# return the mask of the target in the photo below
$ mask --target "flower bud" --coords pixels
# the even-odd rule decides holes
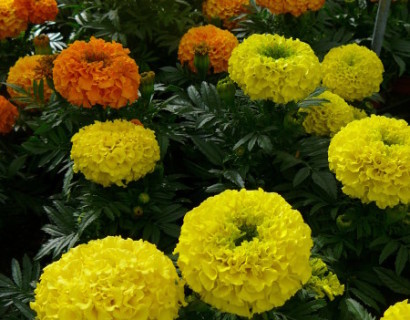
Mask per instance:
[[[337,217],[336,222],[337,226],[341,231],[349,229],[352,225],[352,221],[353,222],[349,214],[342,214]]]
[[[145,72],[141,73],[141,84],[139,89],[141,93],[142,98],[148,100],[150,99],[154,92],[155,74],[153,71],[147,71],[149,72]]]
[[[40,36],[35,37],[33,41],[35,49],[35,54],[38,55],[48,55],[52,54],[52,50],[50,46],[50,40],[48,36],[43,34],[39,35]]]
[[[141,193],[138,198],[139,202],[143,204],[147,204],[150,200],[150,196],[146,193]]]
[[[229,106],[233,106],[234,104],[236,89],[234,82],[228,77],[225,78],[220,80],[219,80],[217,85],[217,89],[218,93],[223,101]]]
[[[135,217],[139,217],[143,215],[143,211],[142,207],[138,206],[133,208],[133,212]]]
[[[208,72],[210,64],[210,60],[208,55],[209,49],[209,48],[205,42],[201,42],[201,43],[197,45],[194,49],[195,54],[194,59],[194,65],[201,79],[205,79],[206,76]]]

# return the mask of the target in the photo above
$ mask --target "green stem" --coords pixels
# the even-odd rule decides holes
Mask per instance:
[[[380,55],[381,50],[385,33],[385,31],[389,14],[390,4],[391,4],[391,0],[380,0],[375,23],[372,39],[371,49],[378,55]]]

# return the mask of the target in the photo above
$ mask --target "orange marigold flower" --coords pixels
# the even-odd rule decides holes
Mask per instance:
[[[26,20],[19,17],[17,13],[16,6],[15,8],[13,0],[0,0],[0,40],[4,39],[8,37],[14,37],[18,35],[23,31],[27,29],[27,24]]]
[[[136,125],[144,127],[141,121],[140,120],[135,118],[135,119],[130,120],[130,122]]]
[[[202,10],[204,14],[208,19],[217,18],[223,21],[224,26],[229,29],[233,28],[236,24],[230,18],[237,16],[242,13],[246,12],[246,8],[245,6],[249,4],[249,0],[207,0],[203,2]]]
[[[18,109],[5,98],[2,96],[0,96],[0,134],[5,134],[9,133],[12,129],[19,114]]]
[[[299,16],[303,13],[309,10],[316,11],[320,9],[324,4],[326,0],[256,0],[256,3],[261,6],[266,7],[274,14],[279,14],[290,13],[295,16]]]
[[[31,56],[27,56],[19,58],[15,65],[10,68],[7,80],[7,83],[16,85],[33,94],[32,90],[33,86],[33,80],[38,82],[43,79],[44,85],[44,89],[43,94],[44,98],[44,102],[48,102],[50,98],[52,91],[48,86],[43,74],[38,70],[42,68],[41,67],[40,61],[45,57],[42,55],[35,55]],[[14,90],[10,87],[7,88],[8,92],[12,98],[17,98],[21,97],[21,94]],[[26,104],[22,102],[18,102],[18,99],[16,99],[16,103],[22,106]]]
[[[238,45],[238,40],[233,34],[228,31],[220,29],[212,25],[206,25],[208,26],[203,26],[191,28],[182,38],[179,45],[178,53],[178,57],[181,64],[188,63],[191,70],[196,72],[194,65],[195,48],[199,45],[205,43],[209,48],[209,53],[210,65],[213,69],[214,73],[226,72],[228,68],[228,61],[234,48]]]
[[[28,19],[30,23],[37,24],[41,24],[47,21],[54,21],[58,13],[58,9],[56,0],[14,0],[14,3],[17,9],[18,13],[21,18]]]
[[[114,42],[110,43],[103,40],[92,37],[88,43],[81,41],[76,41],[60,53],[54,63],[53,76],[55,88],[58,92],[72,104],[86,108],[90,108],[95,105],[109,106],[113,108],[120,108],[134,102],[138,99],[138,90],[141,78],[139,72],[138,66],[133,59],[129,57],[130,50],[124,49],[121,44]]]

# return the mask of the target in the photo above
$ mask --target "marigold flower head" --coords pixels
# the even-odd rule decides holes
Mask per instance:
[[[286,103],[292,101],[296,101],[304,98],[310,93],[319,85],[321,78],[321,71],[320,64],[318,59],[309,45],[298,40],[288,39],[278,35],[264,34],[265,35],[254,34],[243,41],[238,47],[233,50],[229,63],[229,73],[232,80],[234,80],[251,99],[268,99],[278,103]]]
[[[256,3],[261,6],[266,7],[274,14],[279,14],[290,13],[295,16],[299,16],[308,10],[315,11],[319,10],[324,4],[326,0],[256,0]]]
[[[327,265],[319,258],[312,258],[310,262],[312,269],[312,275],[308,282],[307,281],[306,287],[314,291],[316,295],[316,298],[324,298],[326,295],[330,301],[334,301],[335,296],[342,295],[344,292],[344,285],[341,285],[336,275],[328,271]]]
[[[182,38],[179,45],[178,53],[178,57],[181,64],[187,63],[192,71],[197,72],[194,65],[195,49],[200,45],[206,45],[209,49],[208,53],[210,62],[210,67],[213,68],[213,72],[216,73],[226,72],[228,68],[228,61],[232,51],[238,44],[237,38],[231,33],[229,31],[220,29],[212,25],[206,25],[208,26],[203,26],[191,28]]]
[[[60,53],[54,63],[53,77],[56,90],[73,105],[89,108],[98,104],[104,107],[120,108],[134,102],[138,99],[138,90],[140,83],[140,77],[137,65],[133,59],[129,57],[130,50],[124,49],[121,44],[114,42],[110,43],[103,40],[92,37],[88,43],[81,41],[76,41]]]
[[[35,301],[30,303],[30,307],[37,313],[37,319],[41,320],[52,319],[68,320],[79,319],[127,319],[150,320],[158,319],[169,320],[177,318],[179,307],[184,304],[184,294],[183,283],[179,278],[172,261],[152,244],[143,240],[135,241],[118,237],[107,237],[100,240],[94,240],[71,249],[58,260],[45,267],[35,291]]]
[[[14,0],[15,5],[18,13],[21,18],[25,19],[34,24],[41,24],[47,21],[55,21],[56,17],[58,13],[58,9],[56,0]]]
[[[372,115],[371,117],[351,122],[342,129],[332,138],[328,152],[329,166],[343,186],[342,191],[351,197],[358,198],[364,203],[374,202],[380,208],[393,207],[399,204],[410,204],[410,128],[405,121]]]
[[[367,116],[365,112],[349,105],[339,96],[328,91],[325,91],[316,98],[321,99],[325,99],[330,102],[324,102],[320,105],[316,106],[311,106],[307,108],[300,108],[299,112],[307,114],[303,122],[303,126],[307,133],[322,136],[332,136],[338,132],[343,127],[350,122],[354,120],[363,118]]]
[[[113,120],[115,121],[100,122],[96,121],[94,124],[84,127],[72,137],[71,159],[74,161],[73,171],[77,173],[81,171],[87,179],[100,184],[105,187],[115,184],[119,186],[124,186],[130,182],[138,180],[154,170],[156,162],[160,159],[160,155],[159,146],[153,131],[125,120]]]
[[[175,250],[179,255],[177,263],[186,282],[204,301],[221,310],[250,318],[254,313],[260,313],[282,305],[306,283],[312,274],[309,262],[310,250],[312,246],[311,231],[299,212],[295,210],[278,194],[265,192],[261,189],[254,191],[242,190],[228,190],[206,200],[200,205],[186,214],[178,243]]]
[[[357,100],[361,100],[379,91],[380,85],[383,79],[384,68],[382,62],[374,52],[365,47],[354,44],[350,44],[331,49],[326,55],[322,63],[323,80],[323,85],[346,100],[350,101]]]
[[[229,29],[235,26],[235,23],[230,19],[241,14],[246,11],[246,6],[249,5],[249,0],[204,0],[202,7],[204,15],[210,20],[214,18],[218,18],[222,21],[224,26]]]
[[[12,104],[4,97],[0,95],[0,134],[6,134],[12,131],[14,125],[16,120],[18,117],[19,113],[17,108]]]
[[[19,17],[17,9],[14,4],[14,0],[0,0],[0,40],[10,37],[15,37],[19,35],[23,31],[27,30],[27,21]]]
[[[39,81],[43,80],[44,88],[43,90],[44,100],[47,104],[53,91],[49,87],[42,71],[41,65],[41,61],[46,56],[40,55],[34,55],[32,56],[27,56],[19,58],[15,65],[10,68],[7,80],[7,83],[13,84],[18,86],[28,92],[33,94],[33,82],[35,81],[39,82]],[[17,100],[22,95],[10,87],[6,88],[12,98],[17,98],[16,103],[22,106],[26,104]]]
[[[410,304],[408,303],[408,299],[405,300],[397,303],[389,307],[385,312],[383,316],[380,320],[400,320],[409,319],[410,317]]]

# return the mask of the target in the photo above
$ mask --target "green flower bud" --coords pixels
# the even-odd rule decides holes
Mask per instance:
[[[142,98],[148,100],[150,100],[154,92],[155,74],[153,71],[147,71],[149,72],[145,72],[141,73],[141,84],[139,89],[141,93]]]
[[[236,88],[234,82],[228,77],[225,78],[220,80],[219,80],[217,85],[217,89],[218,93],[223,101],[229,106],[233,106],[235,102],[235,98]]]
[[[349,229],[352,225],[352,221],[353,222],[349,214],[343,214],[339,216],[338,216],[336,220],[337,227],[342,231],[345,230]]]
[[[141,193],[138,198],[139,202],[143,204],[147,204],[150,200],[150,196],[146,193]]]
[[[52,54],[52,50],[50,46],[50,40],[48,36],[43,34],[41,34],[33,39],[33,41],[35,49],[35,54],[38,55],[50,55]]]
[[[201,79],[204,80],[208,72],[210,64],[210,60],[208,55],[209,49],[209,48],[205,42],[201,42],[201,43],[197,45],[194,49],[195,54],[194,59],[194,65]]]
[[[138,206],[136,207],[134,207],[133,212],[135,217],[139,217],[143,215],[143,211],[142,207]]]

